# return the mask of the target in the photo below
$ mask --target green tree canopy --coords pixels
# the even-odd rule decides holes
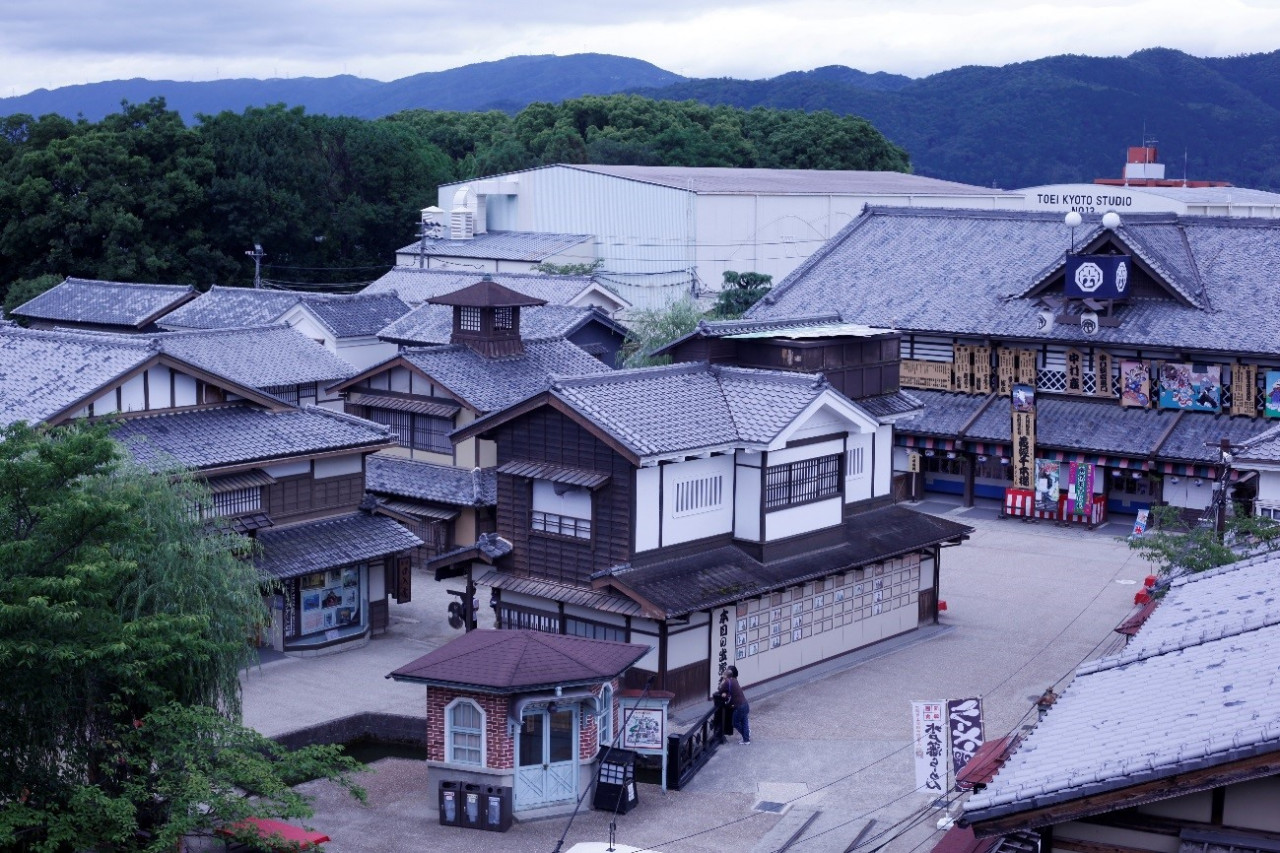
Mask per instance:
[[[42,431],[19,423],[0,432],[0,664],[7,676],[0,698],[0,848],[51,851],[75,849],[139,849],[147,836],[176,842],[176,833],[213,829],[217,821],[250,813],[299,813],[304,804],[284,789],[305,770],[340,777],[355,766],[323,750],[296,755],[265,749],[262,739],[238,726],[240,703],[239,671],[255,658],[251,642],[267,619],[257,575],[241,537],[211,532],[200,520],[208,492],[184,478],[149,473],[123,460],[103,425],[75,425]],[[266,798],[244,802],[246,792]]]

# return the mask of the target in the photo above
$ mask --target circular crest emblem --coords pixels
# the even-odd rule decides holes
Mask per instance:
[[[1116,292],[1123,294],[1127,286],[1128,271],[1126,263],[1121,262],[1117,264],[1115,278]]]
[[[1102,270],[1095,262],[1085,262],[1078,267],[1075,274],[1075,284],[1081,292],[1088,293],[1094,292],[1102,285],[1104,277]]]

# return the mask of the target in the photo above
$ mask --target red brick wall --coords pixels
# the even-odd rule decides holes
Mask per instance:
[[[509,769],[514,767],[514,743],[508,733],[507,718],[509,700],[505,697],[471,693],[457,689],[430,687],[427,691],[427,760],[446,761],[445,736],[445,708],[457,698],[464,697],[478,704],[485,715],[485,733],[486,747],[485,766],[494,769]]]

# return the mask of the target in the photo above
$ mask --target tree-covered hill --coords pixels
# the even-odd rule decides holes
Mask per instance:
[[[911,153],[916,173],[969,183],[1007,188],[1121,175],[1125,148],[1155,137],[1171,178],[1186,176],[1191,179],[1227,180],[1241,186],[1280,189],[1280,52],[1221,59],[1201,59],[1173,50],[1151,48],[1121,59],[1067,55],[999,67],[969,66],[873,90],[857,75],[845,79],[827,69],[806,75],[789,74],[763,81],[696,80],[643,91],[649,96],[749,107],[820,109],[862,116]]]

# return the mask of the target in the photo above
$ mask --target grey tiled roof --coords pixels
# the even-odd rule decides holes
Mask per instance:
[[[255,535],[261,549],[253,555],[253,562],[261,573],[283,579],[396,554],[423,544],[421,539],[390,518],[360,511],[341,516],[279,528],[262,529]]]
[[[1047,335],[1037,332],[1037,299],[1021,296],[1062,262],[1068,234],[1059,213],[909,208],[870,208],[800,266],[748,312],[751,319],[783,319],[836,310],[845,321],[944,335],[1084,344],[1136,345],[1202,352],[1280,353],[1280,326],[1258,318],[1280,315],[1280,289],[1271,285],[1280,278],[1280,221],[1128,213],[1113,236],[1169,281],[1170,286],[1200,307],[1183,305],[1174,298],[1138,297],[1116,310],[1122,323],[1087,337],[1077,325],[1058,323]],[[1097,217],[1086,216],[1085,236],[1077,235],[1079,246],[1101,232]]]
[[[611,372],[610,368],[563,338],[524,340],[524,354],[498,358],[485,358],[465,346],[453,345],[402,351],[402,357],[475,410],[486,413],[502,409],[546,389],[552,376],[576,376]]]
[[[261,327],[173,332],[157,335],[155,339],[165,353],[215,374],[255,388],[295,385],[305,383],[325,383],[347,378],[357,372],[353,366],[292,327],[283,324]]]
[[[1280,462],[1280,425],[1275,425],[1243,443],[1246,447],[1236,454],[1239,460],[1252,460],[1266,462]]]
[[[305,294],[299,292],[215,286],[208,292],[164,317],[160,324],[166,328],[207,329],[271,325]]]
[[[113,433],[137,460],[153,470],[166,470],[176,465],[190,470],[277,459],[334,450],[375,447],[388,443],[390,433],[387,427],[314,406],[279,412],[271,412],[255,407],[239,405],[227,407],[130,418],[121,422]]]
[[[468,632],[390,674],[393,679],[474,687],[498,693],[526,692],[563,685],[598,683],[620,675],[650,651],[647,645],[623,643],[533,631],[480,629]]]
[[[621,331],[621,327],[600,312],[588,307],[575,307],[564,305],[521,307],[519,315],[521,337],[527,339],[566,337],[591,321],[601,322]],[[385,340],[411,344],[444,344],[450,342],[453,326],[453,307],[446,305],[423,304],[379,331],[377,335]]]
[[[84,279],[69,277],[61,283],[15,309],[12,313],[16,316],[55,322],[95,324],[141,328],[190,298],[195,292],[193,288],[185,285],[141,284]]]
[[[817,170],[716,167],[572,165],[565,168],[597,173],[699,193],[734,194],[789,194],[920,195],[1003,196],[1009,194],[1004,191],[891,171]]]
[[[670,618],[729,603],[846,569],[861,566],[925,547],[967,536],[973,529],[955,522],[894,505],[854,516],[844,527],[845,540],[840,544],[787,559],[762,564],[733,545],[642,566],[629,565],[614,568],[597,577],[615,578],[619,583],[663,612],[646,614],[657,618]]]
[[[1280,751],[1280,678],[1276,678],[1280,649],[1280,611],[1273,605],[1280,592],[1280,562],[1274,554],[1177,580],[1131,643],[1121,651],[1080,666],[1072,683],[983,791],[975,792],[966,804],[965,821],[976,822],[1165,780],[1166,797],[1182,794],[1174,776]]]
[[[38,331],[0,325],[0,426],[21,420],[34,424],[55,416],[118,377],[155,357],[158,353],[151,339],[120,335],[101,335],[61,331]]]
[[[372,493],[461,506],[495,506],[497,501],[496,476],[493,468],[473,470],[424,462],[386,454],[377,454],[367,457],[365,489]]]
[[[160,324],[166,328],[183,329],[207,329],[271,325],[297,304],[304,304],[323,325],[340,338],[372,336],[389,323],[410,310],[394,293],[354,294],[321,294],[310,292],[263,289],[214,287],[192,302],[165,316]]]
[[[908,414],[922,409],[924,404],[913,392],[900,391],[894,393],[858,398],[858,404],[875,418],[884,418]]]
[[[300,300],[335,337],[344,338],[374,336],[385,326],[409,312],[411,308],[394,293],[361,293],[345,295],[310,295]]]
[[[406,266],[397,266],[363,289],[362,294],[396,292],[402,300],[413,306],[423,304],[427,299],[462,289],[477,282],[482,274],[478,272],[438,269],[422,269]],[[545,300],[550,304],[570,304],[594,283],[594,278],[587,276],[553,276],[536,273],[513,273],[494,272],[483,273],[499,284],[526,295]]]
[[[598,376],[556,381],[551,392],[641,457],[728,446],[767,445],[814,401],[824,394],[836,394],[820,377],[695,363],[615,371]]]
[[[591,235],[512,231],[492,231],[477,235],[471,240],[427,240],[427,253],[428,257],[458,257],[530,262],[536,263],[595,239]],[[419,255],[421,243],[416,241],[397,250],[399,254]]]
[[[1266,431],[1271,424],[1262,420],[1194,412],[1179,412],[1121,407],[1114,401],[1041,395],[1037,397],[1036,445],[1064,450],[1143,458],[1153,456],[1160,459],[1206,463],[1217,462],[1219,438],[1227,437],[1235,444]],[[906,434],[953,437],[968,423],[962,439],[1009,444],[1011,428],[1010,404],[1004,399],[981,396],[913,389],[910,393],[924,402],[923,414],[896,422],[897,431]],[[976,420],[971,419],[983,404],[987,406]]]

